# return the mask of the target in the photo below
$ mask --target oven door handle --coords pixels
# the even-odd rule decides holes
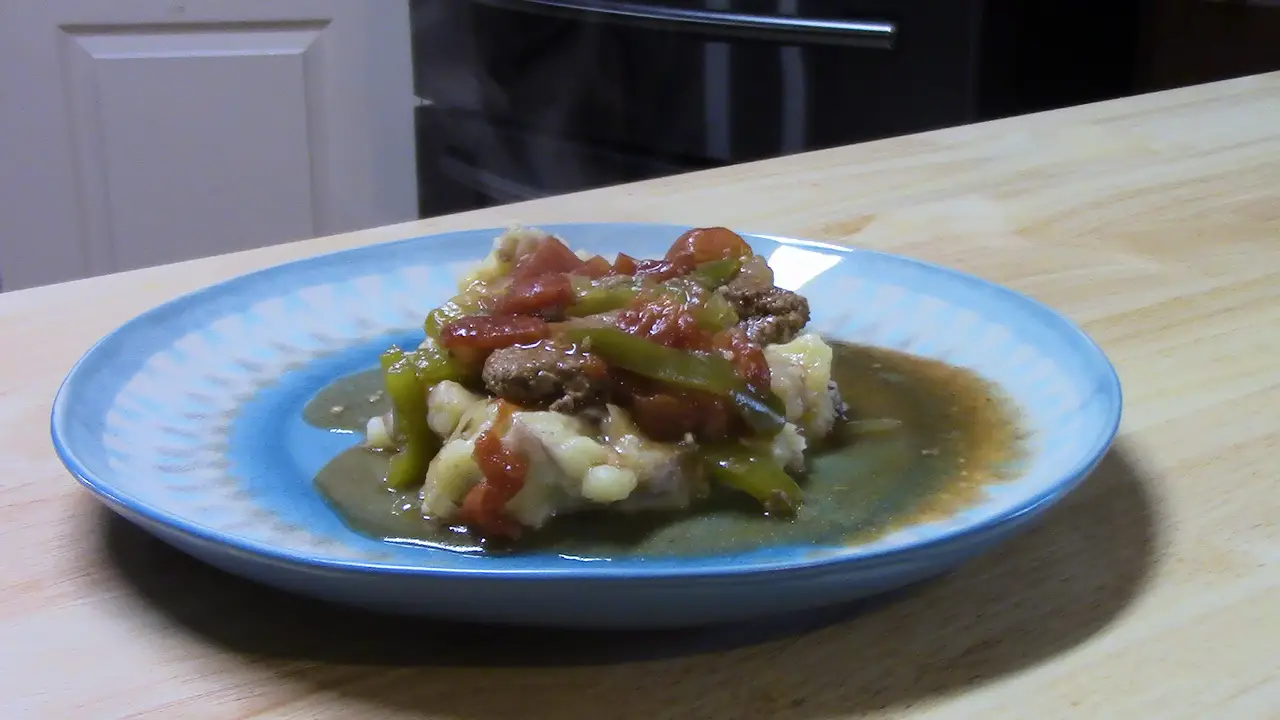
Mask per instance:
[[[894,22],[867,20],[842,20],[773,15],[748,14],[603,0],[471,0],[478,4],[513,11],[647,27],[653,29],[689,32],[719,37],[760,40],[789,45],[823,44],[890,49],[896,44],[898,28]]]

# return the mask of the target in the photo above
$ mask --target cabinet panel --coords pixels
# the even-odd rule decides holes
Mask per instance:
[[[323,25],[296,28],[193,25],[180,27],[66,28],[65,53],[82,210],[87,215],[91,253],[99,263],[121,270],[315,235],[310,155],[324,150],[310,147],[308,98],[315,92],[307,83],[306,63]]]
[[[0,270],[6,290],[415,219],[417,206],[408,7],[402,0],[118,0],[9,0],[0,3],[0,153],[5,192],[0,192]]]

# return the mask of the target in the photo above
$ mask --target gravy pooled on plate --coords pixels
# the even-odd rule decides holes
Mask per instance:
[[[513,551],[538,549],[575,557],[691,555],[738,551],[771,544],[841,543],[862,541],[906,524],[945,515],[969,504],[985,485],[1002,479],[1020,452],[1015,411],[995,388],[965,369],[895,351],[829,341],[833,351],[832,376],[848,409],[827,438],[808,452],[807,470],[799,480],[806,499],[792,520],[764,516],[737,492],[720,491],[692,512],[649,511],[626,514],[595,511],[561,516],[508,548]],[[418,489],[393,490],[385,483],[389,454],[356,447],[339,455],[316,476],[318,489],[352,529],[374,537],[468,552],[482,552],[484,546],[462,528],[424,523]],[[385,399],[369,402],[379,389],[380,372],[375,370],[338,380],[313,400],[304,417],[319,427],[353,429],[385,410]]]
[[[317,483],[350,524],[378,536],[452,547],[498,549],[545,548],[573,554],[711,552],[779,542],[833,542],[886,528],[907,514],[936,510],[1000,472],[1014,443],[1013,422],[991,388],[962,370],[906,355],[835,343],[808,329],[811,308],[806,297],[776,284],[773,269],[741,236],[725,228],[696,228],[679,235],[661,258],[637,259],[620,252],[613,260],[570,248],[559,238],[536,229],[517,228],[496,237],[492,251],[461,281],[457,295],[426,315],[423,341],[414,349],[389,348],[380,358],[380,376],[350,378],[323,392],[306,416],[336,429],[366,429],[363,447],[334,460]],[[381,406],[376,382],[381,381],[390,409]]]

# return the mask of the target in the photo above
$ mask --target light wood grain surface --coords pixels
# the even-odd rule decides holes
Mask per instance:
[[[1280,718],[1280,147],[1280,75],[1269,75],[574,195],[0,296],[0,463],[5,470],[0,520],[0,718],[325,718],[542,719],[970,717]],[[269,591],[206,568],[109,515],[62,469],[50,445],[47,414],[60,379],[90,343],[136,314],[175,295],[252,269],[329,250],[443,230],[571,220],[649,220],[732,227],[885,249],[966,270],[1036,296],[1083,324],[1117,364],[1128,400],[1121,437],[1100,470],[1042,523],[1001,550],[915,592],[851,609],[726,630],[642,636],[480,631],[355,614]]]

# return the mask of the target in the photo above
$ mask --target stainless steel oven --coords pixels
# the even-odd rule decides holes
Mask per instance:
[[[1015,7],[1015,0],[601,0],[414,0],[412,4],[416,93],[420,99],[419,156],[424,215],[570,191],[969,122],[982,117],[984,89],[1002,87],[985,47],[1000,46],[993,33],[1012,24],[1012,9],[993,14],[992,6]]]

